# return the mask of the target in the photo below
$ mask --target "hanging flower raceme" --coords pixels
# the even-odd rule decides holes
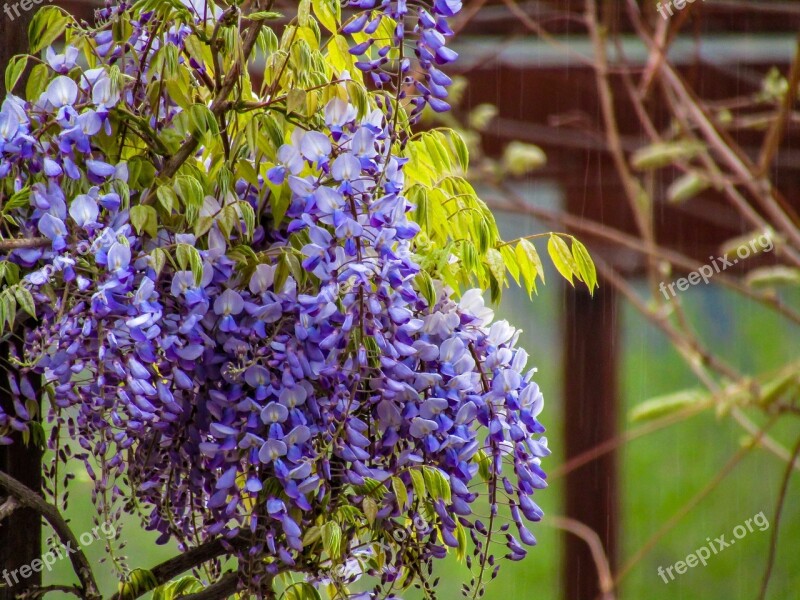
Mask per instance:
[[[99,13],[102,25],[89,33],[95,68],[83,70],[74,47],[46,53],[49,80],[36,99],[7,96],[0,111],[0,170],[4,190],[19,194],[11,213],[22,237],[44,240],[35,247],[13,249],[2,261],[5,275],[21,271],[21,286],[35,303],[37,320],[24,326],[24,356],[12,357],[20,368],[10,379],[16,414],[0,414],[0,444],[29,426],[33,376],[45,378],[51,446],[61,460],[69,456],[83,462],[95,483],[98,507],[107,512],[132,497],[161,544],[174,539],[184,546],[221,536],[239,561],[244,585],[257,593],[277,572],[301,571],[316,585],[371,574],[387,587],[453,548],[463,553],[471,536],[482,571],[495,562],[488,540],[503,532],[509,559],[518,560],[535,541],[526,524],[542,517],[532,495],[546,483],[539,461],[549,453],[538,418],[543,402],[515,330],[484,306],[481,290],[455,291],[436,281],[422,294],[415,246],[421,232],[408,197],[407,159],[397,146],[397,123],[384,100],[359,108],[349,98],[347,82],[333,84],[321,112],[302,127],[285,118],[281,142],[265,152],[264,143],[240,146],[232,168],[222,167],[230,147],[220,152],[192,127],[200,110],[161,93],[167,54],[193,56],[183,66],[200,84],[214,86],[213,67],[196,61],[197,28],[213,31],[223,14],[215,6],[185,1],[185,21],[163,29],[164,15],[153,9],[136,12],[123,3],[108,6]],[[371,35],[387,19],[395,24],[395,39],[380,41],[395,51],[406,42],[405,23],[414,16],[413,38],[425,81],[416,83],[423,102],[411,99],[412,116],[426,103],[443,111],[448,79],[437,67],[456,58],[446,47],[447,19],[460,11],[461,2],[440,0],[430,3],[350,1],[360,11],[343,30]],[[148,176],[143,153],[156,151],[140,142],[170,144],[170,127],[186,135],[181,144],[196,143],[173,187]],[[365,566],[371,555],[364,543],[392,541],[379,573]],[[379,48],[375,66],[358,64],[383,86],[386,52]],[[120,21],[132,27],[130,42],[120,42],[109,30]],[[203,189],[194,177],[203,168],[218,174]],[[508,505],[515,532],[494,520]],[[489,499],[489,520],[477,514],[481,494]],[[75,449],[60,446],[63,430],[78,441]],[[155,162],[163,173],[173,156],[166,154]],[[113,142],[130,134],[133,151]],[[409,531],[408,523],[427,523],[427,528]],[[401,58],[400,78],[411,72]]]
[[[399,99],[405,99],[407,91],[402,87],[412,83],[416,93],[409,99],[414,106],[409,116],[413,122],[427,105],[437,112],[446,112],[451,108],[446,100],[452,80],[440,68],[457,60],[458,54],[446,46],[447,38],[453,35],[447,19],[461,12],[462,4],[461,0],[436,0],[432,3],[412,0],[349,0],[349,6],[359,11],[342,29],[344,33],[365,40],[355,43],[349,51],[360,59],[355,65],[367,74],[379,90],[396,83],[402,86],[395,89]],[[409,41],[414,43],[414,62],[410,56],[411,48],[406,48]],[[391,33],[391,39],[383,38],[380,34],[388,29]]]

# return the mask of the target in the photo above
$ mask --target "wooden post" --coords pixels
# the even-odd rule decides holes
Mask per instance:
[[[19,584],[14,584],[11,572],[40,558],[42,551],[42,532],[40,515],[29,509],[16,509],[10,516],[0,522],[0,586],[0,600],[11,600],[20,593],[41,585],[41,573],[31,572],[29,577],[19,580]],[[14,477],[34,491],[40,492],[42,481],[42,458],[40,450],[32,445],[26,446],[22,443],[21,436],[16,435],[14,446],[0,448],[0,469]],[[19,16],[0,11],[0,99],[5,98],[4,72],[10,58],[17,54],[26,53],[28,46],[27,30],[34,11],[20,11]],[[3,389],[8,389],[7,373],[0,368],[0,405],[8,412],[13,412],[11,400]],[[9,355],[9,342],[0,346],[0,365],[4,365]],[[7,570],[13,587],[7,587],[4,577]],[[6,499],[0,493],[0,505]],[[17,86],[17,95],[24,95]]]
[[[566,461],[617,435],[618,404],[617,397],[616,291],[603,283],[593,297],[584,291],[567,288],[564,316],[565,330],[564,370],[565,392],[565,437]],[[600,537],[613,569],[617,550],[618,508],[618,473],[615,453],[609,453],[575,470],[566,477],[565,516],[578,520],[593,529]],[[586,542],[572,535],[566,535],[562,565],[564,600],[584,600],[595,598],[599,591],[597,570]]]

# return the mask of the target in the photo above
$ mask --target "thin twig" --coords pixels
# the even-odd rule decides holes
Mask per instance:
[[[598,577],[601,593],[601,600],[615,600],[613,579],[608,558],[606,554],[601,540],[596,532],[585,524],[570,518],[558,516],[551,516],[543,520],[543,524],[548,524],[568,532],[583,540],[589,548],[598,573]]]
[[[758,176],[766,176],[773,159],[778,151],[797,97],[798,89],[800,82],[800,35],[797,37],[795,54],[788,79],[788,88],[784,95],[778,117],[772,124],[765,138],[758,164]]]
[[[759,596],[759,600],[765,600],[769,582],[772,572],[777,549],[779,526],[782,514],[785,499],[787,494],[789,482],[793,472],[793,466],[800,453],[800,439],[798,439],[789,462],[785,471],[773,520],[771,537],[768,556]]]

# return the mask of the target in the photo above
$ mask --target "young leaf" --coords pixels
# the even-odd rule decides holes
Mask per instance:
[[[28,55],[17,55],[10,60],[5,72],[5,88],[7,93],[13,93],[14,87],[21,77],[27,65],[29,57]]]
[[[583,280],[592,295],[597,283],[596,267],[586,247],[577,239],[573,239],[572,248],[572,255],[577,266],[580,279]]]
[[[152,238],[156,238],[158,234],[158,219],[156,211],[152,206],[146,205],[136,205],[130,211],[130,219],[132,224],[139,234],[144,232]]]
[[[570,282],[574,286],[573,278],[578,272],[577,267],[567,244],[558,235],[552,234],[548,241],[548,252],[555,266],[561,275]]]
[[[39,53],[43,49],[51,44],[63,34],[71,18],[63,9],[55,6],[45,6],[38,11],[31,22],[28,31],[29,35],[30,53],[34,55]]]
[[[408,503],[408,491],[403,481],[398,477],[392,477],[392,486],[396,499],[399,510],[404,510]]]
[[[36,318],[36,312],[34,300],[32,294],[26,287],[20,286],[14,286],[14,294],[18,304],[22,309],[32,317]]]
[[[340,556],[341,550],[341,529],[338,523],[334,521],[329,521],[322,526],[321,531],[321,536],[323,543],[323,547],[326,553],[334,560]]]
[[[411,469],[410,474],[415,496],[418,502],[421,502],[427,495],[425,479],[422,473],[417,469]]]
[[[341,19],[341,2],[338,0],[312,0],[312,6],[314,13],[321,24],[332,33],[337,33]]]
[[[282,600],[321,600],[321,596],[315,587],[306,582],[297,582],[290,585],[285,591],[281,597]]]

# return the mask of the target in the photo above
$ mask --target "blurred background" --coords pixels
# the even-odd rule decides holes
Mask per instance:
[[[597,260],[601,286],[593,295],[565,283],[552,268],[534,299],[513,287],[505,292],[497,313],[525,331],[519,342],[529,351],[547,402],[544,418],[553,455],[544,462],[552,486],[537,497],[547,516],[534,530],[539,542],[524,562],[505,565],[484,598],[556,600],[703,598],[707,600],[800,599],[800,483],[796,482],[800,375],[800,258],[800,114],[798,110],[800,3],[791,1],[467,0],[456,24],[459,79],[455,110],[444,124],[460,129],[469,141],[474,170],[469,175],[495,213],[506,240],[548,231],[566,231],[579,237]],[[766,234],[775,244],[669,298],[658,290]],[[132,566],[149,567],[173,555],[175,549],[155,547],[153,537],[131,521],[123,536]],[[721,536],[736,542],[668,583],[659,573]],[[90,484],[78,478],[67,513],[76,532],[91,531]],[[467,570],[453,560],[440,567],[439,598],[457,598]],[[0,63],[11,55],[24,18],[0,23]],[[57,4],[89,21],[97,2],[56,0]],[[760,513],[769,525],[736,539],[732,531]],[[60,564],[46,580],[62,583],[71,576],[67,564]],[[102,559],[100,543],[86,549],[93,561]],[[115,588],[111,568],[101,586]]]

